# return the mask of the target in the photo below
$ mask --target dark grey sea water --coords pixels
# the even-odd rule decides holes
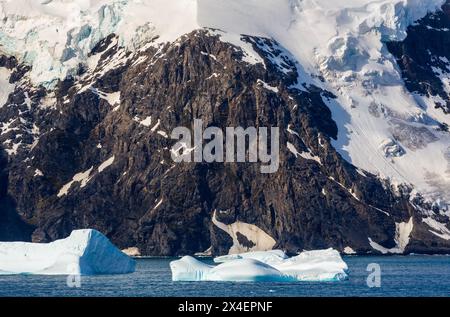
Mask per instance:
[[[350,276],[347,281],[327,283],[244,283],[210,282],[172,282],[170,273],[169,262],[174,259],[163,258],[139,259],[135,273],[127,275],[81,277],[81,288],[71,288],[67,286],[67,277],[61,276],[0,276],[0,296],[119,296],[145,297],[160,296],[166,297],[177,296],[185,297],[208,296],[250,297],[255,296],[364,296],[450,296],[450,256],[403,256],[381,257],[345,257],[344,260],[348,263]],[[369,273],[365,270],[370,263],[378,263],[381,268],[381,288],[368,288],[366,281]]]

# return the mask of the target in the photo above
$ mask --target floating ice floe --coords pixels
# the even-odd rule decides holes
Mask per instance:
[[[306,251],[294,257],[289,258],[284,252],[279,250],[254,252],[219,257],[214,259],[215,263],[222,263],[216,266],[206,264],[190,256],[186,256],[170,263],[173,281],[238,281],[261,282],[286,282],[309,281],[339,281],[347,279],[347,273],[348,267],[336,250],[328,249],[329,250]]]
[[[69,237],[49,243],[2,242],[0,242],[0,275],[11,274],[63,275],[88,275],[111,274],[123,274],[135,272],[135,261],[117,248],[110,242],[108,238],[98,231],[88,229],[73,231]]]

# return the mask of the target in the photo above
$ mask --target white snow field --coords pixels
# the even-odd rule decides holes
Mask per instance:
[[[294,58],[300,73],[297,88],[302,89],[312,84],[332,92],[338,99],[324,99],[331,111],[339,129],[338,139],[332,143],[345,159],[359,168],[391,181],[394,188],[402,183],[413,187],[413,195],[420,194],[444,214],[450,217],[450,135],[438,129],[440,124],[450,124],[450,117],[434,107],[436,97],[411,94],[407,91],[395,60],[386,47],[385,40],[404,40],[407,27],[430,12],[438,10],[445,0],[230,0],[0,0],[0,50],[16,56],[33,67],[30,77],[33,82],[52,87],[57,80],[76,73],[77,65],[82,62],[92,69],[97,61],[95,57],[87,58],[88,54],[97,43],[111,33],[117,34],[121,45],[132,51],[147,45],[159,45],[165,42],[173,42],[182,35],[201,28],[215,28],[222,40],[241,47],[245,53],[244,61],[251,63],[264,63],[262,58],[255,52],[250,44],[241,40],[241,34],[267,37],[276,40]],[[449,73],[442,73],[441,80],[448,84]],[[313,158],[319,153],[310,153]]]
[[[50,275],[89,275],[112,274],[125,274],[134,272],[135,268],[135,261],[117,248],[101,233],[95,230],[86,229],[88,230],[74,230],[69,237],[46,244],[17,242],[0,242],[0,275],[23,274]]]
[[[283,251],[278,250],[253,252],[219,257],[214,259],[215,262],[220,264],[215,266],[208,265],[190,256],[186,256],[170,263],[173,281],[233,281],[276,282],[319,281],[338,281],[345,280],[348,276],[346,272],[348,269],[347,265],[336,250],[330,249],[326,250],[308,251],[303,252],[297,256],[289,258]]]

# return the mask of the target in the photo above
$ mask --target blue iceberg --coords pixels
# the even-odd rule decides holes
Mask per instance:
[[[329,249],[327,250],[305,251],[294,257],[288,257],[284,252],[279,250],[251,252],[240,254],[222,256],[214,259],[214,262],[221,264],[215,266],[206,264],[190,256],[186,256],[170,263],[173,281],[209,281],[258,282],[287,282],[310,281],[340,281],[348,278],[347,272],[348,267],[336,250]]]

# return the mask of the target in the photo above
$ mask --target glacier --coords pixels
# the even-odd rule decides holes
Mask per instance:
[[[328,249],[326,250],[304,251],[297,256],[289,257],[281,250],[261,251],[222,256],[214,259],[214,262],[221,263],[216,266],[208,265],[190,256],[186,256],[170,263],[173,281],[226,281],[241,282],[245,281],[254,282],[287,282],[310,281],[340,281],[348,278],[347,272],[349,268],[335,249]]]
[[[412,94],[407,91],[395,58],[388,52],[385,41],[402,41],[407,36],[407,28],[428,13],[438,10],[446,0],[338,0],[176,0],[168,2],[163,0],[0,0],[0,51],[18,57],[21,61],[33,66],[29,76],[32,82],[50,88],[59,80],[76,75],[79,64],[87,64],[89,70],[95,68],[95,58],[89,57],[92,48],[111,33],[117,34],[120,46],[130,51],[136,51],[147,45],[159,46],[167,42],[174,42],[181,36],[197,29],[208,28],[212,34],[217,34],[224,41],[240,47],[244,52],[244,61],[254,64],[264,62],[252,45],[242,39],[242,34],[274,39],[297,63],[299,71],[298,83],[291,88],[304,89],[312,85],[333,93],[335,99],[323,97],[338,126],[338,139],[333,141],[333,146],[348,162],[389,182],[394,189],[407,185],[413,189],[412,199],[420,196],[450,217],[450,178],[449,167],[450,135],[437,127],[443,124],[450,125],[450,117],[434,107],[433,97]]]
[[[135,268],[135,261],[113,245],[106,236],[95,230],[87,229],[85,230],[75,230],[67,238],[48,243],[0,242],[0,275],[26,274],[45,275],[89,275],[112,274],[125,274],[134,272]]]
[[[255,61],[261,61],[250,45],[240,40],[240,34],[274,38],[295,55],[309,73],[317,75],[317,55],[329,56],[331,49],[353,37],[362,36],[376,31],[383,38],[400,40],[405,37],[407,27],[428,12],[437,10],[446,0],[416,0],[347,0],[336,2],[325,0],[190,0],[177,0],[169,2],[162,0],[0,0],[0,49],[6,53],[17,56],[34,67],[30,77],[37,83],[50,83],[74,74],[79,63],[84,63],[95,45],[112,33],[119,35],[121,45],[131,49],[136,49],[152,40],[156,43],[173,42],[181,36],[197,29],[204,28],[216,29],[224,32],[223,39],[243,47],[255,55]]]

